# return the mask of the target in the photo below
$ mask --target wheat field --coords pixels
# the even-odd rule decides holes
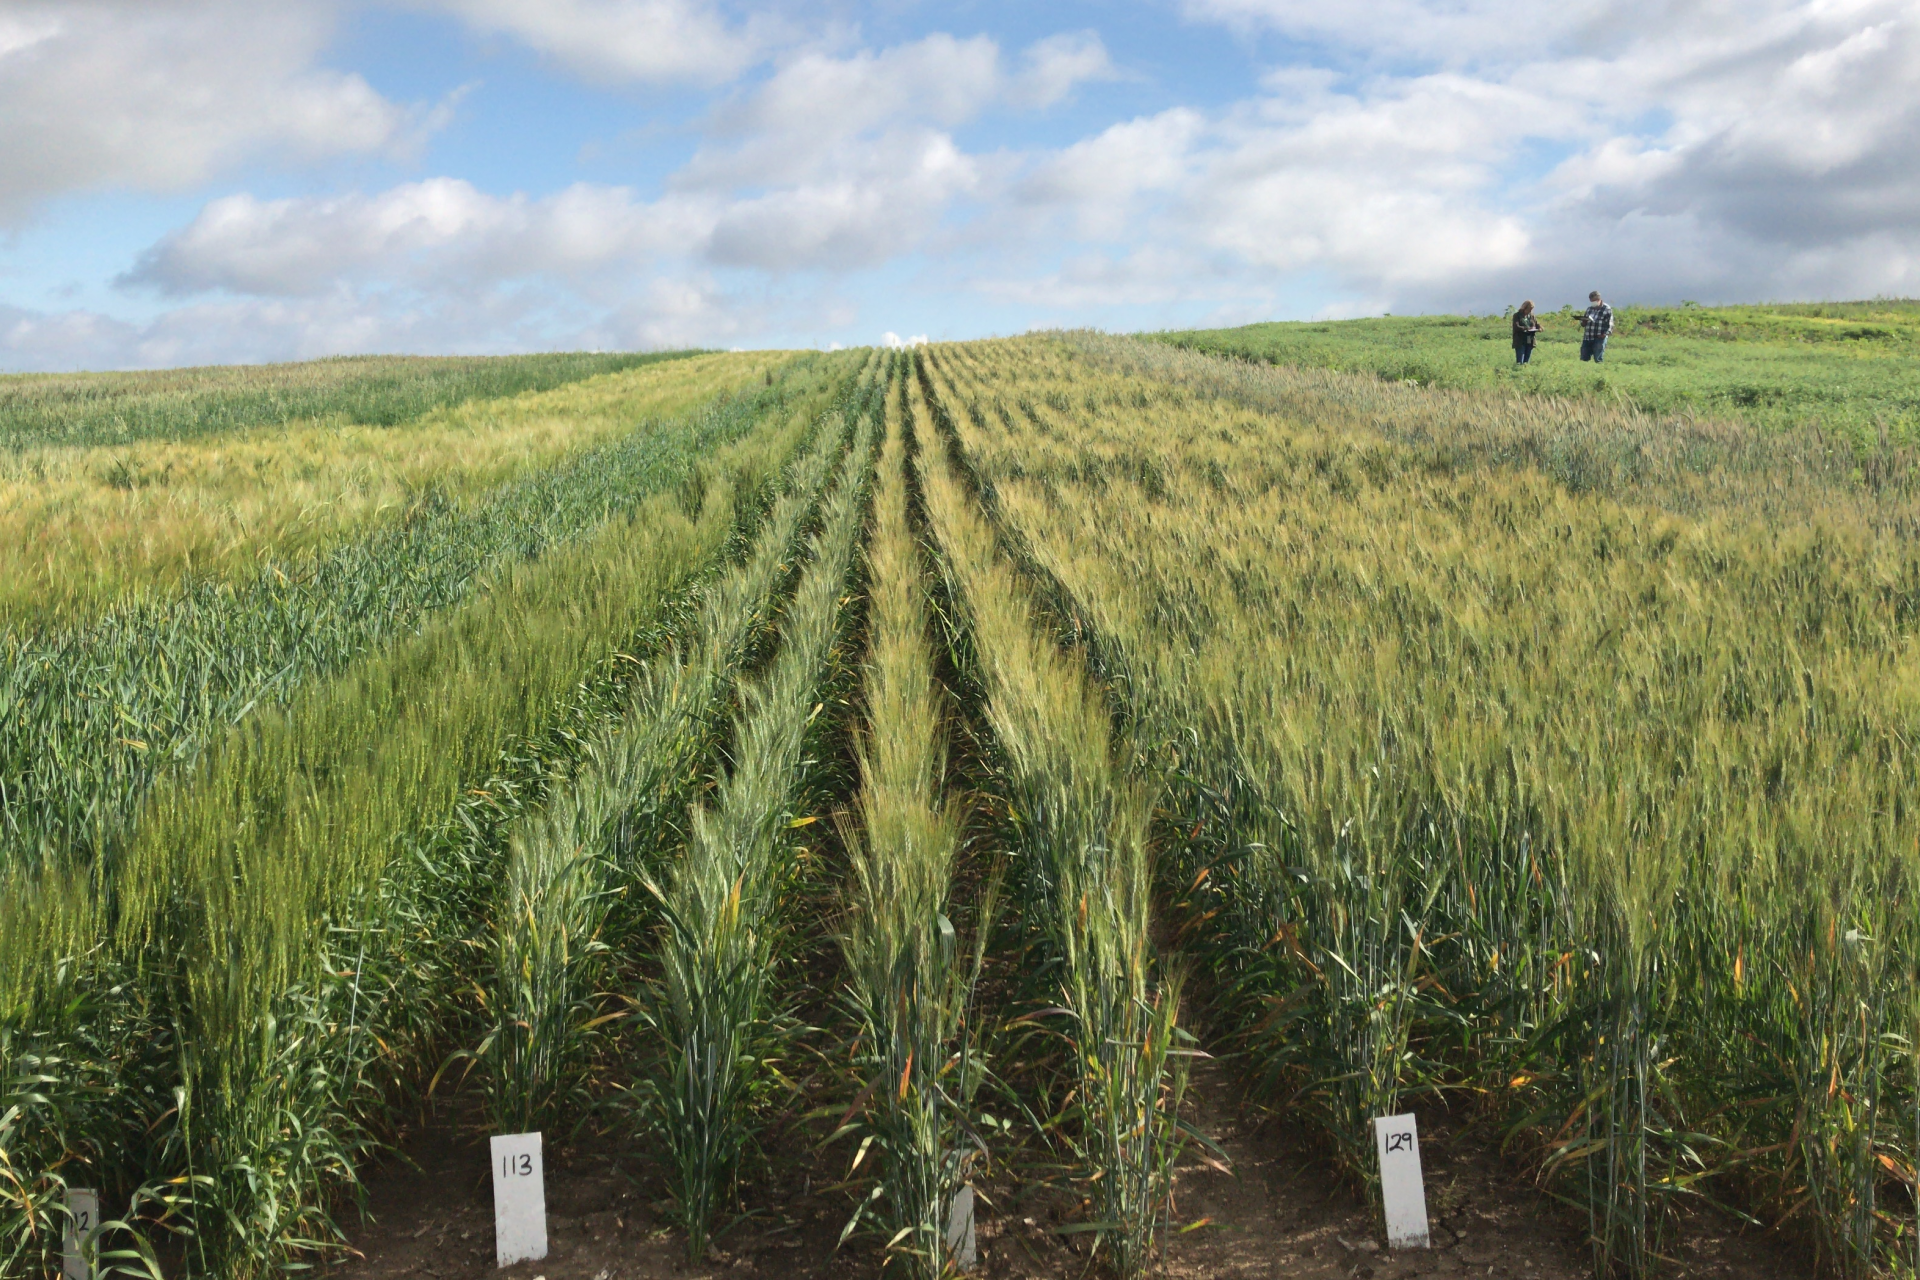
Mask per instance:
[[[1371,1119],[1440,1110],[1501,1134],[1501,1156],[1585,1235],[1595,1276],[1664,1276],[1692,1204],[1744,1218],[1797,1265],[1851,1280],[1915,1273],[1920,1087],[1916,874],[1920,874],[1920,486],[1905,442],[1836,449],[1831,432],[1497,385],[1418,386],[1360,371],[1226,359],[1186,344],[1074,332],[893,351],[712,355],[448,387],[446,370],[380,369],[379,406],[205,428],[159,414],[126,439],[28,442],[0,455],[0,618],[0,1275],[40,1276],[57,1264],[67,1186],[99,1186],[114,1211],[95,1260],[122,1273],[247,1278],[346,1258],[355,1195],[415,1114],[450,1096],[468,1136],[538,1129],[648,1151],[662,1217],[687,1265],[712,1265],[797,1148],[835,1163],[844,1265],[886,1275],[953,1275],[956,1195],[1058,1204],[1081,1271],[1151,1275],[1188,1222],[1175,1190],[1181,1160],[1220,1154],[1189,1097],[1196,1063],[1292,1124],[1354,1197],[1376,1195]]]

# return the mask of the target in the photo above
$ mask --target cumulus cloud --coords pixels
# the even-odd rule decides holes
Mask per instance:
[[[91,311],[45,312],[0,304],[0,368],[12,371],[164,367],[220,363],[259,363],[358,353],[469,354],[529,350],[620,350],[728,346],[797,320],[806,303],[728,290],[705,272],[674,271],[632,283],[597,300],[549,282],[535,281],[516,287],[440,291],[342,286],[316,296],[214,298],[186,303],[137,324]]]
[[[785,61],[763,85],[716,108],[708,124],[708,140],[670,183],[672,192],[722,201],[705,248],[711,262],[774,271],[860,269],[923,248],[962,202],[987,200],[1013,176],[1011,160],[966,153],[951,132],[992,109],[1031,110],[1057,103],[1082,83],[1114,74],[1098,36],[1080,32],[1041,40],[1010,62],[991,38],[936,34],[888,49],[841,55],[809,49]]]
[[[330,9],[310,0],[262,5],[223,0],[11,0],[0,14],[0,222],[20,219],[51,197],[81,188],[124,187],[163,192],[190,190],[240,162],[268,157],[291,166],[332,155],[403,152],[437,121],[431,113],[394,104],[358,76],[317,65],[334,29]]]
[[[1474,0],[1390,0],[1358,10],[1296,0],[1188,0],[1189,18],[1278,31],[1315,63],[1275,68],[1256,97],[1212,113],[1180,108],[1114,126],[1035,162],[1016,185],[1002,224],[1034,237],[1107,243],[1048,272],[979,282],[988,292],[1066,307],[1284,294],[1303,277],[1371,307],[1482,306],[1509,293],[1563,290],[1570,298],[1601,282],[1621,296],[1829,296],[1911,291],[1920,250],[1920,24],[1913,0],[1767,0],[1734,8],[1722,0],[1635,0],[1554,6],[1514,23],[1510,6]],[[1562,157],[1542,175],[1541,153]]]
[[[694,0],[432,0],[439,8],[455,14],[479,30],[507,34],[588,79],[605,82],[721,84],[733,79],[755,61],[766,34],[728,23],[714,5]]]
[[[728,202],[718,215],[706,243],[706,255],[717,264],[780,272],[812,269],[849,270],[874,266],[921,247],[958,198],[976,192],[981,184],[983,162],[962,152],[947,135],[933,131],[901,129],[825,157],[805,179],[781,189]]]
[[[1118,74],[1097,32],[1085,31],[1076,33],[1063,33],[1042,39],[1023,52],[1018,72],[1012,77],[1008,97],[1016,105],[1034,108],[1048,107],[1065,99],[1083,83],[1114,79]]]
[[[652,254],[700,231],[700,219],[673,202],[644,205],[627,189],[578,183],[544,199],[492,196],[459,179],[439,178],[399,186],[378,194],[262,201],[245,193],[210,202],[192,222],[151,248],[122,283],[151,286],[175,296],[214,290],[268,296],[321,294],[346,281],[373,278],[423,283],[476,279],[490,282],[544,273],[568,274],[599,270],[611,264],[643,266]]]
[[[1007,68],[994,41],[937,35],[895,48],[836,57],[813,50],[793,58],[753,92],[721,107],[708,122],[709,140],[659,197],[648,202],[627,188],[578,183],[546,198],[488,194],[462,179],[438,177],[378,192],[263,200],[246,192],[211,201],[189,224],[153,245],[119,281],[177,297],[212,291],[267,297],[317,296],[349,282],[378,280],[448,288],[550,274],[584,279],[611,270],[624,282],[664,254],[710,266],[774,272],[855,270],[913,251],[938,227],[956,201],[981,193],[992,165],[962,151],[947,130],[995,105],[1022,107],[1050,103],[1111,66],[1097,39],[1077,34],[1038,42]]]

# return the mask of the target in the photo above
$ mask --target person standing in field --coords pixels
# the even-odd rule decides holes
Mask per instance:
[[[1512,318],[1512,341],[1516,364],[1529,364],[1537,336],[1542,327],[1535,314],[1535,305],[1530,299],[1523,302]]]
[[[1613,313],[1597,290],[1589,293],[1590,304],[1583,317],[1583,334],[1579,358],[1583,361],[1603,362],[1607,340],[1613,329]]]

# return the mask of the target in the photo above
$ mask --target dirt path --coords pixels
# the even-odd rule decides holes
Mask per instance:
[[[879,1274],[874,1244],[857,1239],[836,1253],[834,1245],[849,1208],[845,1192],[822,1192],[848,1157],[843,1151],[814,1156],[802,1142],[776,1153],[777,1178],[756,1190],[753,1217],[724,1234],[708,1264],[686,1267],[679,1239],[659,1217],[660,1172],[643,1153],[590,1144],[549,1146],[547,1158],[551,1253],[545,1261],[494,1270],[491,1197],[484,1138],[446,1124],[403,1144],[416,1169],[395,1162],[369,1179],[369,1221],[350,1233],[363,1257],[331,1269],[340,1280],[480,1280],[484,1277],[557,1280],[777,1280],[850,1280]],[[1422,1115],[1423,1153],[1435,1248],[1398,1253],[1381,1249],[1372,1211],[1276,1125],[1240,1108],[1225,1074],[1216,1067],[1197,1074],[1192,1094],[1196,1118],[1234,1160],[1229,1173],[1198,1157],[1185,1160],[1176,1178],[1178,1218],[1209,1223],[1173,1238],[1162,1274],[1180,1280],[1387,1280],[1416,1276],[1484,1276],[1504,1280],[1586,1280],[1592,1271],[1577,1217],[1512,1173],[1482,1139],[1450,1129],[1444,1117]],[[994,1204],[979,1207],[983,1280],[1083,1277],[1088,1263],[1069,1238],[1055,1235],[1044,1207],[993,1187]],[[1808,1274],[1805,1263],[1713,1217],[1700,1216],[1683,1222],[1671,1272],[1675,1277],[1771,1280]]]

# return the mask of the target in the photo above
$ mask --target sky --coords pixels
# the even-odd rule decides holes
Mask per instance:
[[[1920,294],[1920,0],[1059,0],[1014,2],[613,0],[0,0],[0,372],[293,360],[347,353],[831,346],[1084,326],[1129,330],[1437,311],[1495,312],[1525,297],[1553,309],[1598,288],[1615,302],[1812,300]]]

